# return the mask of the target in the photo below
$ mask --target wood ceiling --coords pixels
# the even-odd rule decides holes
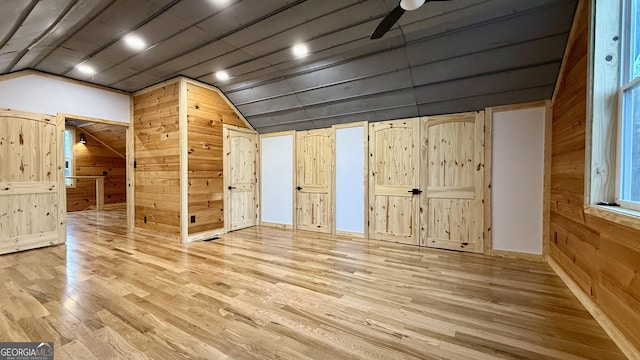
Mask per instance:
[[[126,126],[120,126],[109,124],[98,123],[72,119],[67,118],[64,125],[76,127],[79,132],[83,132],[87,134],[91,137],[102,143],[103,146],[112,151],[119,156],[126,159]]]
[[[576,5],[576,0],[457,0],[428,3],[419,9],[405,14],[394,28],[380,40],[369,40],[370,33],[398,1],[392,0],[231,0],[225,5],[219,0],[3,0],[0,4],[0,74],[30,68],[132,92],[178,75],[183,75],[220,87],[259,132],[326,127],[333,124],[365,120],[372,121],[475,110],[489,106],[546,99],[552,95]],[[149,44],[144,51],[133,51],[124,44],[124,37],[129,34],[140,35]],[[300,42],[308,44],[311,54],[301,59],[293,58],[291,46]],[[83,62],[95,68],[96,74],[89,76],[81,73],[74,67]],[[232,78],[224,83],[216,80],[213,73],[224,68]]]

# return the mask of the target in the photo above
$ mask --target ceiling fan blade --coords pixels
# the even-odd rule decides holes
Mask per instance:
[[[391,11],[381,22],[376,28],[371,35],[369,39],[376,39],[380,38],[389,31],[404,13],[405,11],[399,5]]]
[[[395,7],[381,22],[376,28],[371,35],[369,39],[379,39],[387,33],[406,11],[415,10],[423,5],[428,2],[439,1],[451,1],[449,0],[401,0],[398,6]]]

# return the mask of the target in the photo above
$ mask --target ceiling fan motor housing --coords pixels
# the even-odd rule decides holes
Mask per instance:
[[[401,0],[400,4],[401,8],[407,11],[411,11],[416,9],[422,6],[425,2],[425,0]]]

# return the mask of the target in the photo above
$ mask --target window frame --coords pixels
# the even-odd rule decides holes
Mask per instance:
[[[65,135],[67,131],[71,134],[69,137],[72,138],[70,142],[70,153],[71,155],[69,160],[69,164],[70,176],[76,176],[75,165],[75,154],[74,147],[77,142],[77,132],[75,127],[65,127]],[[65,174],[65,184],[66,188],[76,188],[76,179],[67,179]],[[68,144],[64,140],[64,153],[65,157],[64,161],[66,166],[66,152]],[[66,135],[62,139],[66,140]]]
[[[623,110],[625,91],[640,90],[640,77],[637,78],[622,86],[619,91],[618,98],[619,105],[618,110],[618,124],[617,122],[618,130],[617,134],[616,165],[616,176],[615,180],[616,188],[616,201],[621,207],[640,212],[640,202],[627,201],[622,199],[623,165],[623,140],[626,134],[624,133],[625,127],[624,120],[624,108]]]
[[[633,74],[632,65],[626,63],[633,54],[632,49],[633,45],[632,41],[625,31],[624,31],[627,25],[633,29],[634,27],[633,20],[633,3],[639,0],[619,0],[623,3],[620,4],[621,18],[621,36],[623,49],[622,52],[623,60],[619,65],[624,68],[620,72],[622,75],[620,86],[623,87],[633,82],[635,78],[632,78]]]
[[[585,152],[585,178],[584,214],[595,216],[625,226],[640,230],[640,211],[617,205],[619,160],[620,102],[620,92],[622,85],[622,56],[624,49],[622,43],[623,7],[627,0],[590,0],[585,5],[590,7],[588,58],[587,99],[587,118]]]
[[[622,57],[619,63],[619,78],[620,76],[619,89],[617,95],[617,141],[616,148],[615,197],[616,201],[622,208],[640,212],[640,202],[628,201],[622,199],[623,165],[623,148],[624,140],[627,135],[625,131],[626,126],[625,121],[624,102],[627,91],[640,90],[640,76],[633,78],[633,64],[635,59],[630,59],[633,55],[633,43],[632,36],[628,36],[627,28],[634,31],[633,4],[640,5],[639,0],[620,0],[620,14],[621,52]]]

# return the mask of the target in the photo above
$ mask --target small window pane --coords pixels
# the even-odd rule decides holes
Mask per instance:
[[[631,0],[631,9],[630,40],[630,46],[629,59],[631,68],[630,71],[631,75],[629,81],[633,80],[640,75],[640,0]]]
[[[621,182],[621,200],[635,202],[640,202],[640,83],[624,92],[623,104],[622,137]]]
[[[64,172],[65,176],[73,176],[73,146],[75,142],[75,134],[73,130],[66,129],[64,133],[64,150],[65,164],[65,168]],[[73,186],[74,184],[73,179],[65,179],[65,184],[68,186]]]

